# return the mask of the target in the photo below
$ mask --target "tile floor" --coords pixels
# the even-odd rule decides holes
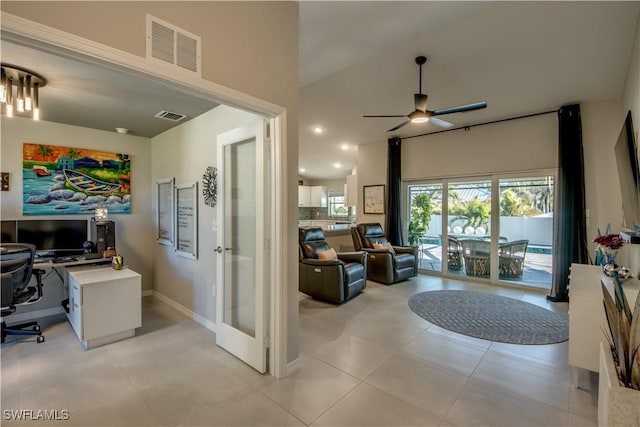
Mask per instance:
[[[322,303],[300,295],[300,370],[282,380],[260,375],[214,344],[215,335],[158,300],[145,298],[143,304],[143,325],[136,337],[83,352],[64,315],[42,319],[47,341],[39,345],[30,339],[6,343],[1,350],[2,425],[107,426],[228,426],[241,425],[306,426],[594,426],[597,418],[597,377],[581,371],[578,388],[573,387],[567,361],[568,343],[540,346],[522,346],[490,342],[454,334],[422,320],[407,307],[408,297],[420,291],[442,289],[466,289],[486,291],[534,303],[566,315],[568,305],[547,303],[543,294],[517,289],[504,288],[424,276],[388,287],[370,282],[364,293],[340,307]],[[54,410],[69,420],[16,422],[5,419],[9,409]]]

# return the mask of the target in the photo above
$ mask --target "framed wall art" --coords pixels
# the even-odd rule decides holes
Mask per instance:
[[[197,248],[198,244],[197,239],[197,222],[198,214],[197,203],[198,199],[197,194],[197,182],[195,183],[175,186],[175,250],[178,255],[186,258],[197,259]]]
[[[97,206],[103,204],[108,205],[109,213],[131,213],[131,158],[129,154],[116,153],[82,148],[29,143],[24,143],[22,163],[23,183],[23,215],[92,214]]]
[[[174,208],[174,178],[166,178],[156,181],[156,194],[157,200],[156,211],[156,220],[157,228],[156,239],[158,243],[167,246],[173,246],[174,242],[174,222],[173,218]]]
[[[363,214],[384,214],[384,205],[385,185],[370,185],[363,187]]]

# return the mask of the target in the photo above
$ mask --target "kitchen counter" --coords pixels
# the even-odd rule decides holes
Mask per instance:
[[[321,227],[324,231],[326,240],[329,245],[339,252],[343,252],[354,251],[353,243],[350,231],[351,223],[337,223],[331,220],[301,220],[299,223],[299,227],[308,227],[312,226]]]

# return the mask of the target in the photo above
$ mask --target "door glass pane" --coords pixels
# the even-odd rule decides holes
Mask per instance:
[[[489,279],[491,271],[490,253],[491,245],[491,183],[488,179],[483,181],[458,182],[449,184],[448,191],[448,228],[449,238],[446,246],[447,250],[448,273],[470,276],[477,278]]]
[[[534,177],[502,179],[499,181],[500,193],[500,218],[499,223],[500,235],[503,240],[499,246],[499,280],[538,286],[550,290],[552,275],[553,204],[554,179],[551,175],[541,177]]]
[[[255,333],[256,288],[255,284],[256,232],[256,199],[258,195],[256,187],[256,143],[254,138],[243,142],[226,145],[224,149],[225,175],[224,179],[225,215],[224,223],[225,227],[225,258],[224,279],[225,295],[223,322],[253,337]]]
[[[408,186],[408,209],[409,213],[407,235],[408,245],[419,246],[419,269],[433,271],[442,271],[442,248],[441,243],[442,221],[442,184],[417,184]]]

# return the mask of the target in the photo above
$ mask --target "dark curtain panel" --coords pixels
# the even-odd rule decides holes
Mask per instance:
[[[556,188],[556,205],[554,221],[554,248],[555,256],[553,268],[553,281],[551,293],[547,298],[553,301],[568,301],[568,292],[569,272],[571,263],[588,263],[589,258],[586,231],[585,208],[584,167],[580,108],[578,104],[561,107],[558,114],[559,120],[559,130],[558,173]]]
[[[401,138],[392,138],[388,140],[388,168],[387,191],[386,218],[386,223],[385,227],[387,238],[392,245],[403,245],[402,226],[402,210],[401,165]]]

